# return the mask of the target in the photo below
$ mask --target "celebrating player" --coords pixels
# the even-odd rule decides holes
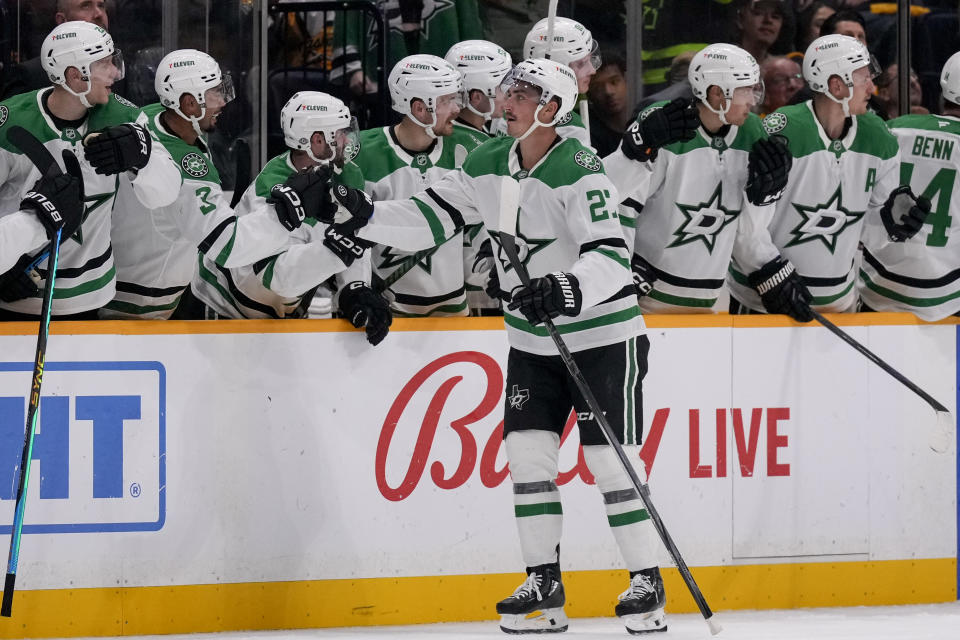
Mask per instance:
[[[413,251],[441,243],[466,224],[482,222],[496,243],[502,207],[509,202],[504,190],[519,186],[519,211],[516,228],[504,229],[518,240],[520,257],[534,279],[525,287],[502,253],[498,252],[497,269],[500,283],[511,289],[505,320],[510,346],[504,428],[506,449],[514,485],[515,511],[527,577],[513,594],[496,605],[506,632],[564,631],[567,627],[559,559],[562,513],[556,481],[560,434],[572,408],[576,409],[585,459],[604,497],[609,523],[631,575],[630,584],[615,608],[630,631],[665,629],[663,585],[656,562],[656,535],[641,500],[583,398],[579,395],[542,323],[553,319],[586,377],[599,382],[593,389],[641,479],[646,475],[638,456],[642,427],[642,386],[649,344],[632,283],[628,251],[616,215],[617,194],[599,159],[578,140],[557,135],[556,124],[572,109],[577,97],[576,77],[566,65],[543,59],[526,59],[505,78],[505,117],[510,137],[490,141],[470,154],[461,171],[450,173],[432,187],[408,200],[347,207],[358,217],[371,220],[357,235],[377,241],[388,239]]]
[[[633,250],[632,267],[642,310],[646,313],[688,313],[713,311],[724,281],[740,225],[764,228],[769,216],[758,209],[771,209],[785,186],[791,159],[785,146],[768,140],[759,118],[749,111],[763,99],[758,66],[752,55],[737,46],[715,43],[698,52],[690,63],[689,80],[697,102],[695,106],[684,99],[653,105],[644,111],[623,138],[621,147],[603,161],[623,201],[619,215],[629,245]],[[740,243],[740,249],[763,253],[761,263],[780,255],[767,236],[764,242]]]
[[[36,197],[28,197],[32,187],[55,204],[64,220],[70,220],[62,233],[52,317],[96,319],[97,310],[113,298],[115,291],[115,268],[110,236],[110,223],[118,183],[135,195],[116,215],[146,216],[146,209],[168,205],[176,196],[167,186],[180,178],[168,153],[151,137],[146,127],[146,118],[135,106],[111,92],[112,84],[124,75],[123,60],[110,35],[103,28],[87,22],[75,21],[60,24],[44,39],[41,49],[42,64],[54,87],[22,94],[0,103],[0,199],[0,215],[12,218],[4,224],[18,227],[16,264],[0,277],[0,319],[33,319],[39,316],[45,270],[28,268],[51,236],[51,225],[36,216]],[[36,181],[41,171],[7,139],[6,131],[18,124],[39,139],[56,159],[67,149],[77,156],[82,173],[85,207],[79,227],[66,187]]]

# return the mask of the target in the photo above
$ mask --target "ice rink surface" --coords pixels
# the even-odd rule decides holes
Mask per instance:
[[[877,607],[837,608],[766,611],[741,611],[723,612],[716,615],[725,630],[716,638],[734,640],[960,640],[960,602],[942,604]],[[406,640],[473,640],[514,637],[502,633],[495,622],[483,622],[381,627],[364,627],[264,632],[236,632],[212,634],[141,636],[153,640],[280,640],[382,638],[402,638]],[[590,619],[570,619],[570,629],[565,634],[550,637],[589,639],[633,637],[614,618],[594,618]],[[704,640],[711,637],[702,616],[691,614],[676,615],[668,614],[668,632],[645,635],[651,640]],[[543,638],[544,634],[527,637]]]

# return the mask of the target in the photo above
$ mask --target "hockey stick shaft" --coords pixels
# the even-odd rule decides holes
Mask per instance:
[[[660,538],[677,567],[698,608],[710,627],[713,634],[719,633],[719,626],[712,621],[713,613],[652,502],[648,486],[641,481],[623,449],[596,398],[568,348],[551,320],[547,320],[544,324],[575,384],[601,427],[608,442],[615,452],[637,491]],[[524,286],[530,286],[530,277],[525,266],[519,259],[514,236],[501,230],[499,234],[503,250]]]
[[[818,312],[810,309],[814,319],[827,329],[852,347],[919,396],[937,412],[949,412],[946,407],[921,388],[875,354],[862,344]]]
[[[52,303],[59,253],[61,230],[58,230],[49,250],[49,270],[45,284],[31,386],[29,396],[24,439],[18,477],[14,515],[2,601],[0,605],[0,615],[9,618],[12,614],[12,604],[19,558],[21,537],[26,503],[27,489],[32,458],[32,453],[44,366],[52,307]]]
[[[550,0],[548,7],[547,40],[546,49],[544,57],[547,59],[551,59],[552,50],[554,45],[554,37],[555,23],[557,11],[558,0]]]

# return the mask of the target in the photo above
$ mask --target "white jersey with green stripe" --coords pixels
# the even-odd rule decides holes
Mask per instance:
[[[792,263],[813,297],[812,306],[822,312],[854,311],[857,300],[855,262],[864,225],[869,219],[879,221],[879,210],[892,190],[899,185],[899,149],[896,140],[879,117],[871,113],[854,117],[842,138],[833,141],[828,137],[814,114],[812,101],[780,108],[763,120],[768,135],[781,135],[787,139],[794,160],[786,189],[777,204],[769,229],[774,243],[784,257]],[[764,311],[759,296],[748,284],[747,275],[763,265],[746,263],[735,253],[727,279],[732,296],[751,309]]]
[[[198,246],[201,255],[210,256],[216,264],[228,268],[246,265],[275,254],[285,245],[289,233],[280,223],[272,206],[262,201],[259,208],[238,219],[222,191],[218,172],[205,144],[189,144],[168,130],[161,121],[163,105],[155,104],[144,107],[152,134],[170,154],[180,173],[179,185],[171,184],[167,188],[179,190],[177,200],[167,206],[153,209],[141,216],[126,215],[127,204],[135,197],[129,187],[120,186],[112,228],[117,276],[117,295],[99,312],[102,318],[166,319],[171,316],[194,273]]]
[[[643,313],[695,313],[712,311],[721,292],[734,248],[763,254],[753,260],[763,262],[775,258],[778,252],[768,238],[734,244],[743,219],[754,219],[753,228],[764,227],[774,206],[757,207],[747,200],[745,194],[749,153],[757,140],[766,138],[760,118],[751,113],[742,127],[732,126],[714,136],[701,127],[692,140],[663,146],[653,162],[639,162],[627,159],[619,148],[604,159],[604,165],[620,196],[620,220],[628,246],[651,266],[658,278],[649,294],[639,300]]]
[[[98,174],[86,160],[82,140],[87,133],[111,126],[134,122],[147,123],[139,108],[113,93],[107,103],[89,108],[86,118],[78,128],[67,127],[61,130],[44,107],[43,96],[54,89],[50,88],[22,94],[0,103],[0,216],[26,217],[31,221],[27,225],[34,230],[28,251],[37,253],[49,242],[33,213],[19,211],[19,203],[40,176],[39,170],[6,138],[8,129],[17,124],[34,135],[50,152],[62,169],[62,152],[70,149],[78,158],[83,175],[86,205],[82,223],[76,233],[62,242],[59,252],[57,273],[53,295],[53,316],[68,315],[99,309],[114,297],[116,272],[110,234],[111,220],[118,187],[129,188],[134,195],[119,213],[129,216],[144,216],[149,208],[166,205],[174,198],[167,186],[179,175],[167,151],[154,138],[149,163],[140,172],[109,176]],[[12,302],[0,302],[0,308],[18,313],[40,315],[42,300],[40,295]],[[44,261],[38,271],[45,278],[47,272]]]
[[[392,306],[395,315],[412,317],[427,316],[462,316],[468,314],[464,276],[464,251],[462,234],[458,232],[456,237],[439,246],[418,254],[384,243],[371,248],[371,260],[374,273],[388,285],[393,298]],[[407,198],[427,188],[462,165],[468,153],[481,144],[480,133],[455,126],[452,135],[436,139],[432,147],[426,151],[412,154],[400,146],[391,126],[362,131],[360,150],[354,159],[365,179],[365,190],[374,201]]]
[[[876,310],[889,311],[908,311],[927,321],[939,320],[960,311],[960,182],[956,179],[960,164],[960,119],[948,116],[922,115],[906,115],[886,123],[900,144],[900,182],[910,186],[915,194],[931,199],[932,209],[922,230],[912,238],[902,243],[890,242],[880,220],[868,220],[863,239],[864,250],[859,283],[861,297],[866,305]]]
[[[520,203],[516,229],[508,230],[516,235],[519,254],[532,277],[542,277],[554,271],[573,272],[583,293],[582,312],[576,317],[558,316],[554,322],[572,352],[616,343],[646,332],[637,300],[629,265],[630,253],[623,238],[617,212],[618,196],[599,159],[577,140],[558,138],[556,143],[529,171],[521,168],[516,139],[497,137],[470,153],[461,171],[448,173],[443,179],[410,199],[377,202],[370,222],[358,235],[377,242],[389,240],[396,246],[415,251],[443,243],[466,225],[482,223],[497,248],[499,237],[488,232],[499,229],[501,192],[504,179],[519,179]],[[543,325],[533,326],[517,311],[504,310],[509,343],[519,350],[542,355],[556,355],[556,348]],[[521,282],[501,251],[495,250],[500,287],[509,292]]]
[[[309,302],[303,297],[334,274],[340,284],[355,281],[370,282],[369,258],[359,259],[349,268],[333,253],[322,244],[326,225],[308,217],[299,228],[286,234],[285,243],[271,255],[253,263],[231,268],[220,264],[212,257],[213,253],[200,254],[192,285],[193,294],[221,316],[232,318],[273,318],[302,317]],[[235,211],[241,223],[270,206],[266,202],[272,187],[285,182],[296,170],[287,151],[271,159],[240,199]],[[356,188],[363,188],[363,177],[357,166],[350,162],[336,172],[332,181]]]

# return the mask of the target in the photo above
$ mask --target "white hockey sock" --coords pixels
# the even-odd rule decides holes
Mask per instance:
[[[596,480],[597,486],[603,496],[609,524],[628,570],[633,572],[652,567],[657,565],[657,539],[656,532],[640,497],[612,448],[607,445],[583,446],[585,462]],[[639,457],[640,446],[623,446],[641,481],[647,481],[644,466]]]
[[[556,484],[559,444],[559,437],[553,432],[536,430],[511,431],[505,442],[514,491],[514,506],[523,560],[528,567],[557,562],[557,551],[562,531],[562,510],[559,493]]]

